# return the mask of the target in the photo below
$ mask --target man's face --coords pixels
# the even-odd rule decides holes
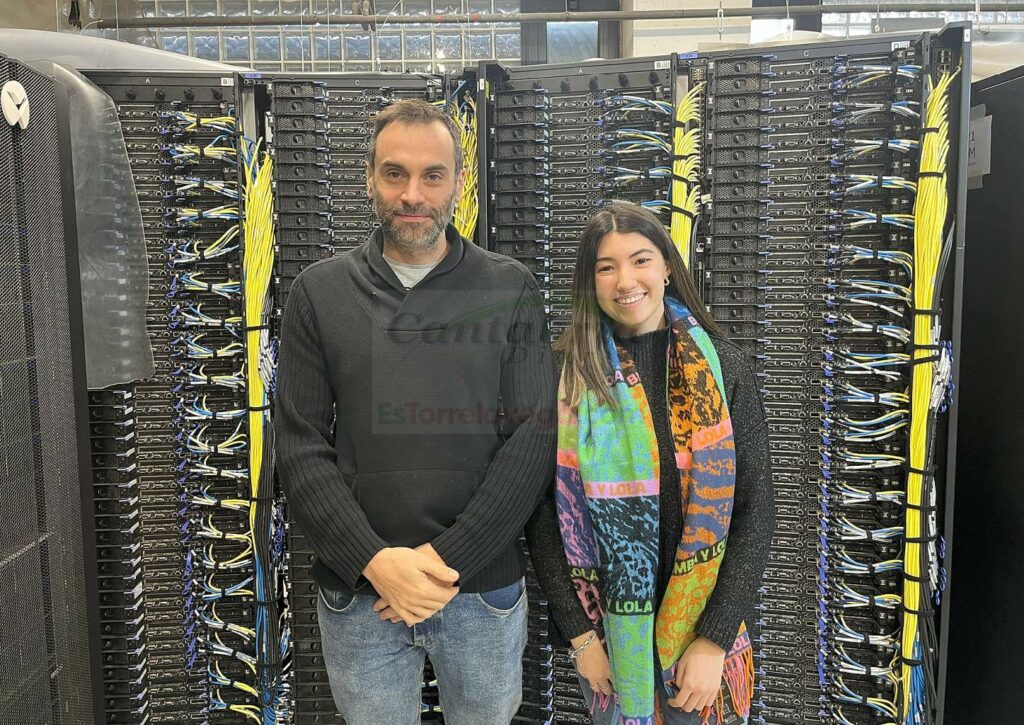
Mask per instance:
[[[425,124],[411,124],[392,122],[377,137],[374,168],[367,168],[367,192],[372,201],[374,211],[381,223],[386,242],[404,251],[415,252],[432,248],[443,235],[446,226],[452,218],[464,181],[464,171],[456,176],[454,143],[446,127],[440,122]]]

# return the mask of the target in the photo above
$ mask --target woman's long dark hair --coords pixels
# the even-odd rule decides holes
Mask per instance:
[[[611,372],[609,359],[602,343],[601,322],[605,316],[597,301],[595,277],[598,248],[605,235],[611,232],[637,233],[648,239],[659,250],[672,273],[664,294],[676,298],[686,305],[708,333],[722,336],[721,331],[707,310],[676,247],[662,223],[651,211],[629,202],[615,202],[594,212],[584,230],[580,241],[572,287],[572,317],[570,325],[554,344],[554,349],[564,356],[565,397],[568,404],[576,408],[587,389],[594,391],[603,404],[612,405],[612,400],[608,390],[607,378]]]

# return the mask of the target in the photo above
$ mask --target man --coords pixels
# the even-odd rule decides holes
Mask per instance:
[[[320,588],[319,619],[332,692],[342,716],[353,725],[410,725],[420,721],[420,688],[425,654],[431,656],[446,720],[451,725],[507,725],[521,702],[521,660],[526,641],[527,614],[519,536],[554,470],[554,379],[541,298],[534,278],[518,261],[485,251],[460,238],[450,223],[465,177],[459,131],[444,111],[418,99],[393,104],[376,117],[366,163],[368,194],[381,225],[361,247],[310,266],[293,282],[282,324],[276,422],[278,470],[292,513],[318,556],[313,572]]]

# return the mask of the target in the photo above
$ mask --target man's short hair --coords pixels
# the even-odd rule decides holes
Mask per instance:
[[[403,99],[389,106],[374,117],[373,128],[366,154],[366,161],[368,168],[373,169],[375,160],[376,141],[382,131],[391,123],[418,124],[427,125],[437,122],[442,123],[448,131],[453,141],[455,157],[455,173],[457,177],[464,165],[463,150],[461,140],[461,132],[455,121],[445,110],[445,106],[435,106],[422,99]]]

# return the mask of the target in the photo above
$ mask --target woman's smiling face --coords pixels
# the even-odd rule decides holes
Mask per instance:
[[[667,279],[671,272],[663,256],[648,238],[636,232],[624,233],[613,231],[606,234],[599,242],[594,272],[596,294],[599,307],[614,321],[616,333],[622,336],[633,336],[664,327],[664,294]]]

